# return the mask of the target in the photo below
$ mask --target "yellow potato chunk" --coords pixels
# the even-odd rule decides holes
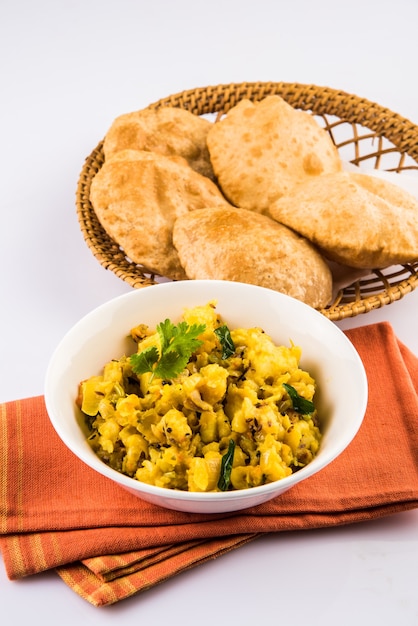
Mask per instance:
[[[191,460],[190,467],[188,473],[188,487],[189,491],[198,491],[205,492],[217,490],[216,489],[219,478],[222,455],[214,451],[210,451],[203,457],[205,458],[196,457]]]

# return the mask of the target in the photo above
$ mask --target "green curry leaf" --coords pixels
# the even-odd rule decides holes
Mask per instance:
[[[295,388],[283,382],[283,386],[286,390],[292,402],[293,408],[295,411],[303,415],[308,415],[314,412],[315,408],[312,401],[307,400],[298,394]]]
[[[233,341],[231,335],[230,331],[227,325],[222,325],[214,330],[215,334],[218,338],[221,344],[222,348],[222,359],[226,359],[230,356],[235,353],[235,346]]]
[[[222,491],[227,491],[229,486],[232,468],[234,454],[235,448],[235,442],[231,439],[228,446],[227,452],[223,455],[221,463],[220,477],[218,483],[218,488]]]

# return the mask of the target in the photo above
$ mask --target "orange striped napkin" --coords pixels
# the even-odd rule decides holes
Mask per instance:
[[[34,397],[0,405],[0,547],[8,577],[15,579],[53,568],[74,591],[95,606],[109,605],[146,589],[180,572],[223,554],[265,533],[326,527],[368,520],[418,506],[418,359],[399,341],[388,323],[378,323],[346,332],[358,351],[366,368],[369,382],[369,404],[362,427],[350,446],[328,467],[271,502],[233,514],[199,515],[166,510],[142,501],[84,465],[67,449],[55,433],[46,413],[43,397]]]

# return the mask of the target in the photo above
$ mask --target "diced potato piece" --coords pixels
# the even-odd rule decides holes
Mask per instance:
[[[226,369],[216,364],[210,364],[200,369],[201,381],[198,386],[198,387],[203,400],[213,405],[221,401],[225,395],[228,373]]]
[[[134,474],[138,466],[139,459],[146,456],[148,452],[148,446],[144,438],[139,434],[131,434],[124,438],[121,431],[120,436],[126,448],[126,454],[123,460],[122,471],[130,475]]]
[[[199,422],[200,424],[200,431],[201,439],[203,443],[209,443],[218,440],[218,427],[217,418],[216,414],[212,411],[203,411],[200,416]]]
[[[244,433],[248,430],[249,426],[249,422],[254,418],[254,406],[250,398],[244,397],[242,401],[241,408],[235,411],[231,424],[232,430],[238,433]]]
[[[180,411],[176,409],[170,409],[165,415],[162,421],[166,438],[168,443],[176,443],[181,446],[188,445],[192,436],[192,431],[184,414]]]
[[[231,432],[231,426],[230,422],[223,409],[221,407],[216,413],[218,433],[219,440],[230,436]]]
[[[113,360],[107,363],[104,367],[103,373],[103,377],[105,381],[117,382],[121,383],[123,379],[123,367],[122,362]]]
[[[236,467],[233,467],[231,471],[231,483],[234,489],[246,489],[258,486],[262,484],[262,474],[260,466],[240,466]]]
[[[100,434],[99,443],[104,450],[109,453],[113,452],[116,442],[118,438],[121,427],[115,419],[110,418],[105,421],[99,425],[98,430]]]
[[[135,394],[131,394],[126,397],[119,400],[116,406],[116,414],[115,418],[121,426],[125,426],[130,424],[136,426],[138,420],[139,404],[139,397]]]
[[[239,445],[236,445],[234,450],[233,463],[233,467],[236,467],[245,465],[248,458],[248,457]]]
[[[290,426],[286,432],[284,437],[284,441],[291,449],[294,455],[296,454],[298,447],[299,447],[302,435],[301,428],[297,425],[300,423],[295,423]]]
[[[272,482],[283,478],[291,474],[292,470],[286,465],[276,448],[272,447],[261,454],[260,459],[260,468],[263,475],[266,479],[266,482]]]
[[[109,385],[103,381],[103,376],[95,376],[81,383],[81,393],[82,399],[81,410],[87,415],[92,416],[96,416],[99,410],[99,403],[105,396],[109,388]]]
[[[189,491],[203,492],[212,491],[216,489],[219,478],[222,456],[222,455],[216,452],[208,452],[204,458],[196,457],[191,459],[190,467],[188,473],[188,487]]]
[[[142,466],[138,468],[135,474],[135,478],[140,481],[152,485],[156,484],[156,480],[161,474],[161,472],[155,464],[148,460],[142,462]]]
[[[214,301],[202,306],[197,306],[193,308],[184,310],[183,318],[189,325],[196,324],[204,324],[206,327],[205,331],[198,337],[204,343],[196,350],[197,354],[205,353],[210,353],[218,344],[218,340],[213,331],[219,326],[219,319],[220,317],[216,310],[216,302]]]

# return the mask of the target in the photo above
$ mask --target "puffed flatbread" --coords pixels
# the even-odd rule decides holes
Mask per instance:
[[[122,247],[126,255],[134,262],[142,265],[150,271],[172,279],[181,279],[186,277],[175,249],[172,243],[172,226],[176,218],[189,212],[209,206],[230,207],[214,183],[196,172],[183,162],[156,153],[141,151],[127,150],[116,153],[112,158],[107,159],[92,181],[90,196],[91,203],[100,222],[109,235]]]
[[[254,103],[246,99],[241,101],[227,113],[226,117],[213,124],[208,133],[207,141],[212,164],[219,184],[225,195],[233,205],[268,214],[270,204],[289,192],[296,183],[329,172],[336,172],[343,168],[338,152],[329,135],[309,113],[295,109],[279,96],[268,96],[259,102]]]
[[[243,209],[231,208],[215,208],[208,210],[204,209],[183,215],[176,220],[173,229],[173,241],[187,275],[191,279],[222,279],[259,285],[279,291],[302,301],[316,308],[324,307],[330,302],[332,291],[331,271],[322,257],[309,242],[286,227],[275,222],[267,216]]]
[[[121,115],[115,119],[104,138],[103,151],[106,159],[121,150],[130,149],[150,151],[169,156],[178,156],[184,158],[192,168],[201,174],[213,179],[213,171],[206,142],[207,134],[213,123],[186,110],[173,107],[163,107],[156,109],[148,108]]]
[[[347,172],[325,175],[298,186],[290,195],[279,200],[270,207],[271,215],[278,221],[293,229],[313,242],[330,260],[356,268],[380,268],[412,261],[418,258],[418,200],[407,191],[383,179],[366,174]]]

